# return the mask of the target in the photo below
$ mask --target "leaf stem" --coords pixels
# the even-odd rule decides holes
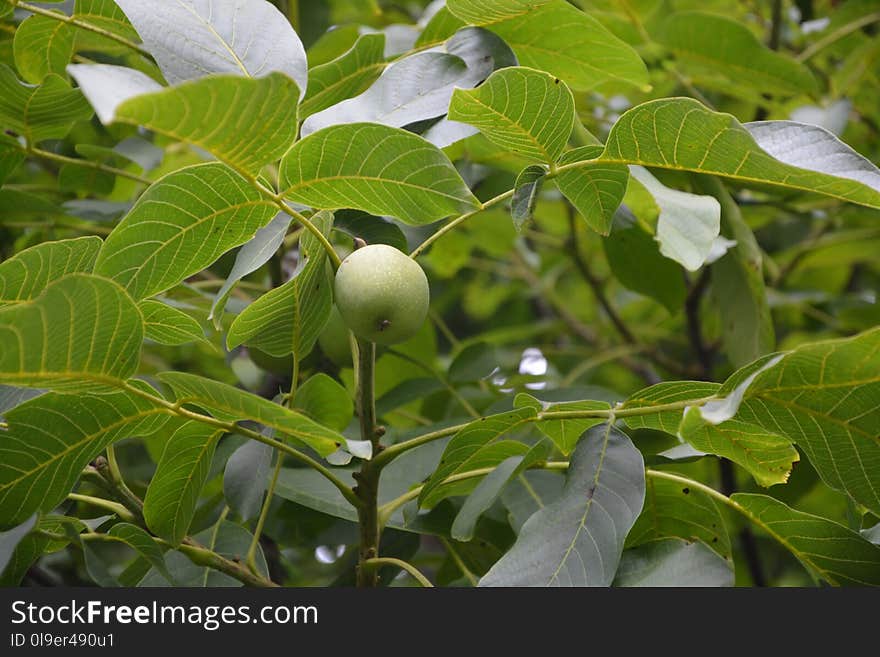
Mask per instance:
[[[376,465],[374,460],[364,460],[359,471],[354,474],[357,484],[354,490],[361,503],[357,506],[360,535],[358,563],[356,577],[357,587],[376,587],[378,583],[378,576],[375,568],[366,567],[369,561],[378,557],[379,545],[382,527],[378,515],[378,489],[381,467]],[[356,402],[362,440],[369,440],[373,446],[373,455],[381,452],[379,441],[380,433],[377,428],[375,410],[375,343],[357,338]]]
[[[800,62],[804,62],[810,59],[822,50],[840,39],[874,22],[880,21],[880,12],[875,12],[861,17],[853,21],[838,28],[817,41],[796,56],[796,60]]]
[[[422,587],[433,588],[433,584],[416,567],[409,563],[400,559],[389,557],[373,557],[362,562],[362,566],[368,566],[375,570],[384,565],[395,566],[400,568],[412,576]]]
[[[246,557],[246,563],[248,567],[253,573],[258,574],[256,559],[256,555],[259,542],[268,514],[274,494],[280,472],[283,462],[283,454],[276,454],[276,462],[265,497],[261,510]]]
[[[123,505],[114,501],[92,496],[75,493],[69,493],[66,499],[102,508],[115,514],[127,522],[137,522],[135,516]]]
[[[99,170],[113,175],[131,180],[147,185],[151,185],[153,181],[148,178],[114,167],[95,161],[79,158],[75,158],[51,152],[32,146],[24,146],[18,145],[19,150],[28,155],[55,162]]]
[[[419,257],[427,248],[444,235],[455,228],[469,218],[509,198],[513,195],[514,190],[510,189],[483,203],[476,209],[456,217],[430,236],[419,245],[410,253],[410,257],[414,259]]]
[[[341,259],[328,239],[309,219],[286,203],[282,195],[274,192],[268,189],[261,184],[254,177],[249,177],[248,180],[257,190],[269,199],[282,211],[290,216],[313,235],[317,239],[324,249],[331,260],[334,270],[338,268],[341,263]]]
[[[145,56],[151,56],[151,53],[141,45],[134,42],[126,38],[80,19],[75,16],[69,16],[18,0],[9,0],[10,4],[23,10],[35,14],[47,17],[83,30],[97,34],[134,50]]]

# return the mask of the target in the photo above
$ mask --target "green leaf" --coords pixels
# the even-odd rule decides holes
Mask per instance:
[[[256,517],[262,506],[263,496],[269,482],[274,454],[273,448],[257,441],[249,440],[232,454],[227,461],[223,477],[223,487],[224,497],[231,508],[246,520]]]
[[[777,185],[790,189],[815,192],[871,207],[880,208],[880,170],[822,128],[789,122],[769,121],[743,126],[732,115],[710,111],[694,99],[669,98],[649,101],[625,112],[612,128],[600,160],[713,174],[746,183]]]
[[[690,541],[701,541],[725,559],[731,558],[732,552],[731,542],[726,521],[721,509],[715,499],[697,489],[683,486],[677,482],[658,477],[647,477],[645,503],[641,514],[627,537],[625,546],[629,547],[668,537],[675,537]]]
[[[452,14],[447,6],[441,6],[434,14],[424,27],[414,45],[416,47],[439,43],[449,38],[467,24]]]
[[[52,19],[46,16],[32,15],[24,20],[15,31],[13,46],[16,68],[27,82],[38,84],[49,74],[64,76],[65,68],[69,63],[74,51],[75,30],[63,20]]]
[[[550,451],[547,441],[542,441],[537,444],[524,455],[510,457],[501,462],[494,470],[483,478],[467,498],[456,516],[451,528],[451,535],[453,539],[460,541],[469,541],[473,539],[477,522],[483,513],[487,511],[500,496],[503,490],[509,482],[517,477],[533,464],[546,459]]]
[[[505,40],[514,51],[521,65],[546,71],[563,80],[575,91],[587,91],[607,82],[620,82],[644,88],[648,82],[647,69],[635,50],[612,34],[597,20],[562,0],[552,0],[526,12],[518,11],[516,15],[500,22],[495,22],[486,26]]]
[[[660,254],[658,244],[654,238],[624,205],[614,215],[612,230],[607,239],[603,240],[604,251],[610,267],[616,279],[623,285],[629,289],[658,301],[672,314],[677,314],[683,307],[687,291],[680,266],[676,263]]]
[[[632,179],[630,184],[640,184],[650,193],[659,209],[656,230],[656,238],[662,255],[679,263],[687,270],[694,271],[698,269],[706,262],[714,242],[719,235],[721,223],[720,203],[713,197],[693,194],[666,187],[645,169],[638,166],[631,166],[630,171]]]
[[[18,168],[25,159],[25,155],[17,141],[7,134],[0,134],[0,185],[2,185]]]
[[[645,493],[644,463],[641,455],[625,434],[607,424],[589,430],[573,452],[562,496],[532,516],[522,528],[514,545],[490,570],[480,581],[480,586],[609,586],[613,580],[627,534],[641,511]]]
[[[10,68],[4,64],[0,64],[0,122],[8,129],[25,137],[28,142],[32,144],[48,139],[61,139],[67,135],[75,122],[89,119],[92,115],[92,109],[79,90],[72,89],[64,79],[54,74],[47,75],[41,84],[33,86],[20,82]]]
[[[305,416],[270,401],[222,383],[182,372],[164,372],[158,377],[173,389],[179,399],[203,408],[219,419],[227,421],[251,420],[298,440],[323,456],[331,454],[344,443],[342,436],[336,432],[320,425]]]
[[[659,31],[659,41],[674,53],[683,70],[698,86],[715,87],[713,82],[720,79],[726,82],[722,92],[730,85],[745,90],[747,99],[756,96],[755,90],[766,90],[775,95],[814,94],[817,89],[816,80],[805,65],[762,44],[745,24],[717,15],[693,11],[673,13],[663,24]]]
[[[688,542],[675,538],[654,541],[623,552],[613,586],[624,587],[727,587],[734,585],[734,574],[732,564],[718,555],[700,542]]]
[[[734,419],[715,425],[705,422],[698,410],[692,409],[686,413],[679,429],[680,435],[697,450],[727,458],[740,465],[753,475],[758,484],[766,487],[787,482],[793,465],[799,460],[799,455],[789,439],[756,425]]]
[[[485,380],[495,371],[499,363],[499,356],[495,348],[486,342],[479,341],[468,345],[459,352],[449,365],[448,374],[449,382],[458,384]]]
[[[207,479],[216,444],[223,431],[211,426],[191,420],[180,426],[169,439],[146,493],[143,511],[145,520],[151,531],[175,545],[179,544],[188,532],[203,487]]]
[[[463,21],[476,25],[485,25],[506,20],[526,14],[534,9],[551,1],[552,0],[447,0],[446,6],[451,13]]]
[[[205,341],[204,331],[197,321],[184,312],[159,301],[145,300],[138,304],[144,318],[145,337],[161,344],[170,345],[179,345],[191,342]]]
[[[75,273],[53,282],[35,300],[0,308],[0,344],[5,345],[0,354],[0,382],[15,385],[48,387],[81,391],[118,386],[134,373],[138,364],[143,333],[143,323],[139,310],[122,288],[112,281],[88,274]]]
[[[513,529],[518,533],[531,516],[560,497],[562,493],[565,477],[561,472],[546,470],[532,470],[521,473],[502,490],[501,499],[508,511],[508,519]]]
[[[275,216],[277,209],[263,198],[238,174],[220,163],[207,163],[184,168],[162,177],[147,189],[131,210],[106,240],[96,263],[95,272],[120,282],[137,301],[168,289],[210,265],[226,251],[248,241]]]
[[[758,373],[746,390],[736,416],[740,420],[758,425],[771,432],[779,433],[791,439],[804,451],[824,482],[835,489],[843,491],[876,514],[880,514],[880,443],[877,430],[880,418],[880,328],[854,337],[806,345],[787,354],[776,364]]]
[[[264,165],[280,158],[296,139],[298,88],[291,79],[280,73],[273,73],[264,78],[252,79],[229,75],[205,78],[125,100],[115,108],[112,121],[141,126],[178,140],[187,142],[204,149],[239,170],[255,173]],[[78,81],[86,74],[79,65]]]
[[[295,81],[301,91],[305,93],[307,81],[307,59],[302,43],[287,18],[271,2],[257,1],[240,3],[232,7],[223,0],[209,0],[197,3],[174,0],[152,0],[149,4],[139,0],[115,0],[143,39],[146,47],[156,60],[164,76],[171,84],[217,73],[230,73],[258,78],[279,70]]]
[[[361,34],[348,51],[329,62],[313,67],[309,72],[309,87],[300,107],[301,117],[304,119],[333,105],[364,92],[385,68],[384,53],[385,35],[381,33]]]
[[[353,210],[339,210],[334,215],[333,229],[341,232],[352,237],[358,237],[362,239],[368,244],[387,244],[394,247],[403,252],[408,252],[408,245],[406,237],[400,227],[391,221],[364,212]]]
[[[149,564],[165,577],[168,582],[173,585],[174,581],[165,563],[162,550],[153,538],[141,528],[130,523],[123,522],[115,524],[106,535],[113,537],[130,546],[146,559]]]
[[[99,237],[89,236],[77,238],[46,242],[31,247],[0,263],[0,306],[32,300],[40,294],[50,282],[74,272],[91,272],[102,243]]]
[[[294,396],[294,407],[317,422],[332,429],[339,431],[344,430],[352,420],[354,412],[353,403],[349,394],[342,385],[324,373],[319,372],[311,377],[298,387]]]
[[[473,210],[478,207],[478,202],[446,156],[438,149],[419,137],[400,129],[374,124],[363,123],[334,126],[318,131],[294,145],[281,162],[281,185],[284,195],[293,200],[321,209],[356,208],[373,214],[394,216],[409,224],[426,224],[448,216]]]
[[[571,132],[574,119],[574,100],[567,86],[558,78],[545,72],[523,67],[508,67],[495,72],[481,85],[473,90],[458,89],[453,93],[449,108],[449,119],[474,125],[489,139],[499,146],[543,163],[553,164],[561,153]]]
[[[164,410],[126,391],[106,394],[70,394],[48,393],[24,403],[5,413],[9,428],[3,433],[0,454],[0,526],[7,527],[17,525],[36,511],[49,512],[69,493],[84,467],[108,445],[125,437],[146,435],[156,430],[166,418]]]
[[[541,165],[530,165],[521,171],[515,182],[514,191],[511,201],[511,215],[515,228],[520,232],[524,225],[531,219],[547,172]]]
[[[750,228],[743,218],[738,206],[723,186],[717,179],[702,176],[696,181],[698,186],[715,196],[721,203],[722,234],[737,243],[725,255],[713,264],[711,281],[712,293],[721,317],[721,331],[724,350],[733,365],[740,367],[772,351],[775,346],[775,333],[763,277],[762,252]]]
[[[226,341],[230,350],[244,343],[278,357],[292,353],[299,359],[305,358],[313,348],[330,315],[332,300],[331,281],[328,276],[325,254],[322,250],[308,260],[304,268],[291,280],[258,298],[236,317],[229,329]]]
[[[855,532],[837,523],[818,516],[794,510],[778,500],[762,495],[739,493],[730,497],[751,516],[756,525],[766,531],[788,549],[812,575],[833,585],[880,585],[880,547],[871,543]]]
[[[445,450],[439,466],[425,485],[419,497],[419,506],[430,507],[450,495],[456,494],[457,488],[443,485],[444,480],[453,475],[467,471],[495,466],[510,456],[523,455],[528,451],[528,446],[519,442],[508,440],[499,440],[500,437],[518,428],[531,423],[536,415],[535,408],[524,407],[511,411],[481,418],[472,422],[456,433]]]
[[[75,0],[74,10],[73,14],[76,18],[134,42],[140,41],[138,34],[116,3],[103,0]],[[130,52],[128,47],[99,34],[85,30],[78,30],[76,34],[76,48],[80,51],[86,50],[108,53],[125,53]]]
[[[628,168],[624,165],[598,163],[560,171],[556,178],[556,182],[559,189],[578,211],[591,229],[602,235],[608,235],[611,230],[614,215],[622,200],[626,191],[629,174]],[[559,160],[560,165],[595,159],[602,153],[602,147],[590,145],[581,147],[565,152]]]
[[[18,586],[29,569],[44,553],[56,551],[68,545],[68,539],[56,540],[32,532],[25,536],[17,545],[0,577],[0,586],[7,587]],[[73,524],[79,531],[83,531],[87,528],[79,519],[62,516],[45,516],[40,518],[36,528],[42,531],[59,534],[65,531],[65,525]]]
[[[271,222],[257,231],[253,238],[243,245],[236,255],[235,262],[222,286],[215,295],[208,318],[214,321],[215,328],[219,330],[222,326],[221,322],[229,294],[235,285],[248,274],[258,269],[272,258],[282,244],[292,219],[285,213],[279,212]]]

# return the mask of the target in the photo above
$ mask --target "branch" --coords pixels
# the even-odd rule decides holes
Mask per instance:
[[[44,159],[50,161],[99,170],[116,176],[126,178],[147,185],[151,185],[153,181],[148,178],[117,168],[98,162],[90,160],[70,157],[37,148],[32,146],[28,147],[17,145],[19,150],[26,154]]]

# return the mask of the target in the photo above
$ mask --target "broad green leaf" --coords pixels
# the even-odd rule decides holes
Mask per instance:
[[[223,477],[223,486],[224,498],[231,508],[246,520],[256,517],[262,506],[263,495],[269,482],[274,452],[273,448],[257,441],[249,440],[232,454],[227,461]]]
[[[711,277],[712,293],[721,318],[722,343],[726,354],[734,366],[741,367],[772,351],[775,346],[775,334],[764,282],[761,250],[750,228],[743,218],[738,206],[718,179],[701,176],[697,181],[697,185],[717,198],[721,204],[721,234],[737,243],[726,254],[713,264]]]
[[[79,272],[90,273],[102,243],[99,237],[88,236],[77,238],[41,243],[24,250],[0,264],[0,306],[32,300],[40,294],[49,283],[71,273]]]
[[[591,229],[602,235],[609,235],[615,213],[620,205],[626,191],[629,172],[626,166],[603,163],[597,163],[560,171],[556,177],[556,182],[559,189],[578,211]],[[602,152],[602,146],[582,146],[566,152],[559,159],[559,164],[563,165],[597,158]]]
[[[251,420],[298,440],[323,456],[331,454],[344,443],[342,436],[336,432],[320,425],[303,415],[278,404],[222,383],[194,375],[181,372],[166,372],[159,375],[160,380],[171,386],[179,399],[203,408],[219,419],[227,421]]]
[[[515,59],[507,46],[495,34],[474,28],[469,28],[459,32],[444,45],[444,52],[435,50],[413,54],[390,64],[375,83],[360,95],[343,101],[309,117],[302,125],[303,137],[330,125],[366,122],[377,123],[393,127],[402,127],[446,114],[454,88],[470,88],[481,82],[497,67],[515,63]]]
[[[16,29],[13,41],[16,68],[27,82],[38,84],[50,73],[64,77],[65,69],[74,52],[75,29],[62,20],[53,19],[46,16],[32,15],[24,20]]]
[[[659,430],[676,436],[683,417],[684,407],[656,412],[649,412],[653,407],[684,402],[690,400],[702,400],[715,397],[721,386],[716,383],[691,381],[672,381],[652,385],[633,394],[621,405],[620,409],[645,409],[647,413],[640,415],[626,415],[625,420],[627,425],[633,428],[647,428]]]
[[[293,200],[322,209],[356,208],[373,214],[394,216],[409,224],[426,224],[448,216],[471,211],[478,207],[478,202],[446,156],[438,149],[419,137],[403,130],[375,124],[363,123],[334,126],[321,130],[295,144],[281,162],[281,185],[284,195]]]
[[[511,216],[515,227],[519,232],[527,222],[531,220],[547,171],[541,165],[529,165],[517,177],[511,202]]]
[[[185,312],[161,302],[153,300],[144,300],[138,304],[144,319],[145,337],[161,344],[170,345],[179,345],[191,342],[205,341],[204,331],[197,321]]]
[[[437,10],[424,27],[415,44],[415,47],[425,46],[442,42],[455,34],[461,28],[465,27],[466,23],[452,14],[447,6],[442,6]]]
[[[678,433],[697,450],[727,458],[740,465],[753,475],[759,484],[766,487],[787,482],[791,469],[799,459],[799,455],[789,439],[759,426],[736,419],[732,419],[716,425],[705,422],[697,409],[686,412]]]
[[[362,93],[379,75],[385,69],[384,53],[385,36],[379,32],[361,35],[349,50],[333,60],[314,67],[309,72],[309,87],[300,107],[301,117],[305,118],[344,100]]]
[[[643,458],[628,437],[610,424],[589,429],[572,455],[562,496],[532,516],[522,528],[515,544],[490,570],[480,581],[480,586],[608,586],[612,583],[628,532],[641,511],[645,494],[645,479]]]
[[[210,265],[225,252],[253,238],[257,231],[275,216],[277,209],[250,186],[244,178],[221,163],[206,163],[185,168],[171,173],[156,181],[138,200],[132,209],[106,240],[96,263],[95,272],[112,278],[124,286],[133,297],[139,300],[166,290]]]
[[[754,523],[781,543],[816,577],[832,585],[880,586],[880,546],[874,545],[855,532],[837,523],[818,516],[794,510],[778,500],[762,495],[739,493],[730,498],[748,512]]]
[[[524,15],[542,5],[546,4],[552,0],[447,0],[446,6],[451,13],[463,21],[476,25],[485,25]]]
[[[675,537],[690,541],[701,541],[727,560],[732,554],[731,542],[726,521],[721,509],[715,499],[697,489],[692,489],[677,482],[658,477],[648,476],[646,480],[646,491],[644,509],[627,537],[625,546],[629,547],[668,537]]]
[[[734,585],[734,571],[731,563],[724,559],[700,542],[689,542],[673,538],[649,542],[634,549],[624,551],[614,581],[614,586],[623,587],[727,587]]]
[[[107,279],[77,272],[52,283],[34,300],[0,308],[0,344],[4,345],[0,353],[0,383],[83,391],[117,386],[134,373],[138,365],[143,334],[143,321],[137,306],[119,285]]]
[[[659,244],[661,254],[679,263],[687,270],[694,271],[698,269],[706,262],[715,240],[719,235],[721,224],[721,213],[719,201],[710,196],[697,195],[666,187],[643,167],[631,166],[630,172],[632,179],[646,189],[654,199],[659,209],[659,215],[656,228],[656,239]]]
[[[448,368],[448,380],[452,383],[462,383],[475,382],[487,379],[496,369],[499,364],[499,355],[494,347],[486,342],[479,341],[470,344],[457,353]]]
[[[83,468],[108,445],[122,438],[145,435],[157,429],[165,419],[165,410],[127,392],[116,392],[107,394],[70,394],[48,393],[24,403],[5,413],[9,428],[3,433],[0,454],[0,526],[7,527],[17,525],[36,511],[49,512],[69,493]]]
[[[174,584],[173,579],[165,564],[162,550],[153,538],[143,529],[130,523],[125,522],[115,524],[107,534],[130,546],[146,559],[148,563],[167,579],[169,583]]]
[[[143,39],[144,44],[156,60],[167,81],[172,84],[218,73],[231,73],[258,78],[279,71],[295,81],[302,93],[307,90],[307,59],[302,43],[286,17],[267,0],[237,1],[233,7],[227,0],[156,0],[146,3],[141,0],[115,0]]]
[[[790,438],[803,450],[825,483],[835,489],[843,491],[876,514],[880,513],[880,443],[878,436],[880,417],[880,329],[875,329],[854,337],[805,345],[786,355],[775,364],[757,373],[746,390],[736,418]]]
[[[536,415],[535,408],[524,407],[507,412],[481,418],[470,423],[458,432],[449,443],[441,460],[440,465],[425,485],[419,497],[419,505],[426,507],[432,506],[449,495],[456,494],[457,489],[443,484],[447,478],[463,472],[497,465],[508,457],[525,454],[529,447],[523,443],[510,440],[502,440],[501,437],[516,429],[527,425],[533,421]]]
[[[292,219],[286,214],[280,211],[271,222],[257,231],[253,238],[243,245],[236,256],[235,262],[224,283],[215,295],[208,318],[214,321],[215,328],[220,329],[222,317],[229,294],[234,286],[246,275],[256,270],[271,259],[282,244]]]
[[[537,428],[545,435],[551,439],[559,450],[565,455],[571,454],[584,432],[590,428],[604,422],[603,418],[571,418],[573,419],[543,420],[537,423]],[[607,402],[595,401],[577,401],[548,404],[544,403],[544,411],[550,411],[610,410],[610,406]]]
[[[617,38],[598,21],[563,0],[552,0],[526,12],[487,26],[506,41],[517,55],[520,64],[549,72],[563,80],[575,91],[587,91],[607,82],[620,82],[644,88],[648,82],[646,67],[636,52],[627,44]]]
[[[188,532],[203,487],[207,479],[217,441],[223,432],[215,427],[194,421],[189,421],[178,428],[170,438],[147,490],[143,510],[145,520],[151,531],[175,545],[179,544]]]
[[[660,303],[672,314],[678,313],[683,307],[687,291],[680,266],[673,261],[661,255],[656,240],[634,216],[626,206],[621,206],[614,215],[612,229],[609,236],[603,240],[604,251],[610,267],[616,279],[623,285],[629,289],[654,299]]]
[[[541,441],[534,446],[525,455],[509,457],[503,461],[490,473],[483,478],[467,498],[456,516],[451,528],[451,535],[453,539],[460,541],[469,541],[473,539],[477,522],[482,514],[488,510],[500,496],[503,490],[509,482],[517,477],[533,464],[546,459],[550,451],[550,447],[548,441]]]
[[[38,85],[30,85],[20,82],[12,70],[6,64],[0,64],[0,123],[5,128],[23,136],[29,143],[33,144],[48,139],[61,139],[67,135],[74,123],[89,119],[92,114],[91,108],[79,90],[72,89],[64,79],[51,73]]]
[[[701,12],[685,11],[672,14],[662,25],[659,31],[659,41],[674,53],[684,71],[698,86],[715,87],[713,82],[723,80],[726,84],[722,90],[731,85],[745,90],[747,99],[757,96],[755,90],[766,90],[773,94],[811,94],[817,91],[817,82],[805,65],[762,44],[749,28],[741,23],[722,16]]]
[[[777,185],[790,189],[814,192],[880,209],[880,173],[875,166],[822,128],[789,122],[761,122],[744,127],[731,115],[711,111],[695,100],[687,98],[667,98],[646,102],[625,112],[612,128],[600,160],[713,174],[746,183]]]
[[[158,91],[136,96],[123,102],[115,108],[113,121],[142,126],[181,141],[185,141],[204,149],[237,169],[255,173],[264,165],[280,158],[296,139],[298,89],[292,80],[281,73],[271,73],[265,78],[253,79],[227,75],[196,80]]]
[[[226,340],[228,349],[232,349],[242,344],[257,348],[274,356],[284,356],[292,353],[299,359],[305,358],[313,348],[330,315],[332,303],[332,282],[328,276],[325,255],[321,252],[315,257],[309,258],[305,267],[291,280],[257,299],[236,317],[229,329]]]
[[[311,377],[297,388],[294,398],[294,408],[298,410],[323,425],[338,431],[344,430],[352,420],[354,412],[353,402],[350,395],[342,385],[324,373],[319,372]]]
[[[243,586],[240,581],[211,568],[196,564],[179,551],[173,550],[165,554],[165,562],[176,586],[185,587],[234,587]],[[246,528],[229,521],[224,521],[217,526],[210,527],[194,535],[193,539],[204,547],[228,559],[241,559],[247,552],[253,539],[252,535]],[[153,567],[138,583],[138,587],[169,587],[168,580]],[[257,571],[266,578],[268,570],[262,549],[258,544],[256,556]]]
[[[474,125],[492,142],[502,147],[543,163],[553,164],[561,153],[571,132],[574,119],[574,98],[563,81],[545,72],[523,67],[508,67],[495,72],[481,85],[473,90],[456,89],[449,105],[449,119]]]
[[[134,42],[139,42],[140,38],[125,15],[116,3],[105,0],[75,0],[73,16],[83,21]],[[78,30],[76,34],[76,48],[80,51],[84,50],[111,53],[124,53],[129,52],[127,47],[102,35],[86,30]]]

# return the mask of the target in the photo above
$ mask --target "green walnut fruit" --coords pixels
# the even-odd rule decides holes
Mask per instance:
[[[384,244],[374,244],[357,249],[342,262],[336,274],[334,288],[336,305],[346,325],[359,338],[383,345],[391,345],[407,340],[416,334],[424,322],[429,307],[429,286],[424,271],[415,261],[395,248]]]
[[[351,346],[349,340],[349,330],[335,305],[331,307],[331,312],[327,323],[318,338],[318,342],[322,351],[332,362],[341,367],[350,367],[352,363]]]

